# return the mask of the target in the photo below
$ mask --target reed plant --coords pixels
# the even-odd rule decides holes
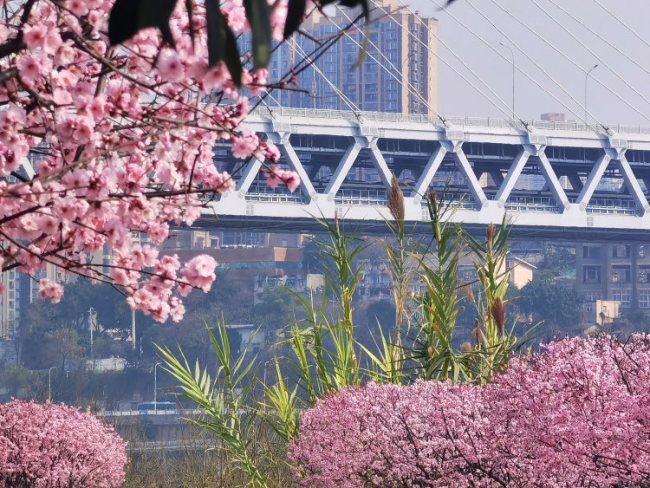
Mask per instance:
[[[286,463],[286,449],[299,433],[301,412],[316,405],[319,400],[341,390],[360,386],[367,382],[409,384],[418,379],[460,383],[465,382],[484,383],[507,366],[511,352],[521,345],[514,332],[514,323],[507,329],[506,318],[508,275],[506,267],[509,227],[504,220],[500,226],[488,225],[485,242],[468,235],[459,223],[450,222],[456,207],[435,192],[426,195],[426,203],[430,218],[430,241],[423,242],[406,229],[404,199],[398,179],[394,176],[388,198],[392,219],[386,222],[392,240],[381,242],[386,254],[386,272],[390,279],[395,312],[393,323],[378,323],[372,334],[374,345],[362,344],[357,338],[353,312],[355,295],[363,278],[363,268],[358,258],[369,243],[346,233],[342,220],[315,219],[323,226],[326,237],[316,240],[325,278],[322,299],[316,300],[312,293],[306,296],[293,292],[305,310],[304,319],[286,325],[284,340],[277,344],[278,356],[273,360],[274,372],[267,384],[260,385],[255,358],[247,359],[248,344],[237,358],[232,358],[224,323],[217,324],[216,333],[209,332],[218,360],[217,377],[213,378],[197,364],[192,370],[180,349],[177,357],[169,348],[160,348],[167,370],[178,380],[182,394],[205,412],[207,420],[188,419],[222,439],[234,461],[247,476],[249,487],[262,488],[275,485],[265,459],[276,459],[276,465]],[[469,304],[476,309],[477,317],[472,342],[458,347],[456,324],[461,307]],[[471,256],[477,276],[476,283],[462,283],[458,276],[459,262],[464,255]],[[251,440],[262,423],[273,435],[273,441],[264,445],[273,452],[256,449]],[[413,284],[419,281],[422,289],[412,290]]]

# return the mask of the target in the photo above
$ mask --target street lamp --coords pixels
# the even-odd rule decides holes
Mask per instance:
[[[499,42],[500,45],[506,48],[510,51],[512,58],[512,116],[513,122],[515,119],[515,58],[513,49],[509,46],[503,43],[504,42]]]
[[[593,70],[595,70],[599,65],[600,64],[595,64],[587,71],[586,72],[585,78],[584,95],[584,104],[585,114],[584,116],[585,124],[588,125],[588,120],[587,99],[587,84],[589,76]]]
[[[154,410],[156,417],[157,415],[157,367],[162,364],[161,362],[157,362],[154,367]]]
[[[51,403],[51,371],[57,366],[53,366],[48,369],[48,403]]]

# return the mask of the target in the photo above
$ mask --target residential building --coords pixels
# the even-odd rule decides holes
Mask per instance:
[[[0,294],[0,340],[10,340],[15,336],[16,328],[20,315],[20,274],[15,269],[0,273],[0,282],[5,291]]]
[[[576,261],[577,278],[576,283],[577,291],[583,294],[588,307],[597,300],[614,301],[620,302],[620,309],[635,308],[650,312],[650,244],[636,243],[628,244],[584,244],[577,246]]]
[[[359,64],[361,46],[365,45],[363,27],[353,29],[343,35],[322,55],[315,60],[314,65],[297,74],[295,87],[287,90],[276,90],[265,100],[266,104],[302,108],[349,110],[391,112],[406,114],[436,114],[438,105],[438,21],[434,18],[426,18],[399,6],[395,0],[378,0],[371,3],[371,22],[367,32],[367,51]],[[328,18],[315,11],[301,27],[310,37],[298,33],[274,51],[269,68],[270,80],[279,80],[303,59],[310,58],[321,42],[327,42],[356,17],[357,12],[346,9]],[[243,49],[250,48],[250,38],[242,41]]]

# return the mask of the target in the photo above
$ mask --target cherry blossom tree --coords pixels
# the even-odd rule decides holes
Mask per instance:
[[[507,372],[497,377],[494,383],[485,386],[421,380],[410,386],[372,383],[362,388],[351,388],[323,399],[312,409],[302,414],[299,437],[290,445],[290,457],[297,463],[296,472],[301,486],[337,487],[400,486],[504,486],[512,487],[648,486],[650,476],[650,335],[637,335],[626,343],[606,335],[590,340],[572,338],[549,344],[542,353],[513,359]]]
[[[124,468],[127,462],[126,443],[114,432],[113,428],[105,425],[90,413],[63,405],[43,404],[15,400],[9,403],[0,404],[0,484],[8,488],[53,488],[66,487],[87,488],[111,488],[121,486],[125,478]]]
[[[250,29],[249,0],[227,0],[219,7],[217,1],[159,2],[170,11],[160,22],[149,22],[143,16],[125,32],[113,27],[111,34],[120,36],[121,44],[111,45],[109,19],[126,17],[112,0],[5,0],[0,2],[0,266],[3,272],[13,269],[34,276],[49,263],[69,273],[116,285],[123,290],[131,307],[152,315],[157,320],[181,320],[184,310],[182,299],[193,288],[209,291],[217,263],[209,256],[198,256],[183,264],[176,256],[161,256],[155,246],[167,239],[171,225],[191,225],[199,216],[204,205],[234,187],[232,176],[215,168],[213,148],[217,140],[230,140],[235,158],[255,157],[271,162],[264,170],[270,187],[283,183],[293,192],[300,183],[296,173],[275,166],[279,157],[278,148],[239,127],[249,111],[249,102],[242,89],[254,96],[266,89],[268,72],[262,67],[252,70],[232,64],[233,56],[223,52],[215,56],[215,36],[223,35],[226,49],[234,38]],[[287,10],[284,0],[272,0],[268,9],[269,35],[281,42]],[[44,278],[39,281],[40,295],[57,303],[63,294],[62,284]],[[108,265],[95,257],[106,247],[114,256]],[[145,236],[152,244],[143,244],[137,236]]]

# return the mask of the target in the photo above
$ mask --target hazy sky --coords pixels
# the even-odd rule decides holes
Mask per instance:
[[[401,0],[425,16],[433,16],[439,19],[440,54],[439,73],[440,80],[439,112],[444,115],[457,115],[509,117],[512,101],[512,54],[500,42],[512,47],[515,59],[515,112],[519,118],[534,119],[544,112],[563,112],[568,119],[584,120],[585,72],[595,64],[600,64],[589,76],[587,106],[592,117],[603,123],[650,126],[650,0],[457,0],[447,10],[437,11],[443,0]],[[576,20],[560,10],[558,6],[570,13]],[[543,36],[542,41],[529,28]],[[599,4],[611,12],[606,12]]]

